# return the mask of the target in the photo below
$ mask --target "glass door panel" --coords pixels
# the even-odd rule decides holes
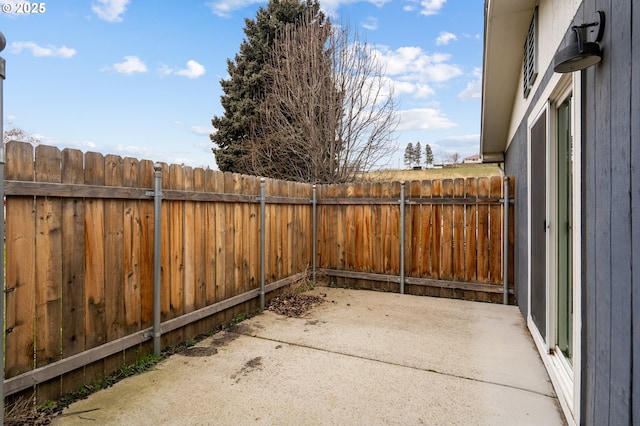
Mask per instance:
[[[568,362],[572,364],[573,350],[573,250],[572,244],[573,238],[572,210],[573,204],[573,140],[571,128],[571,97],[569,97],[557,108],[557,126],[558,132],[557,139],[558,143],[557,158],[557,229],[557,319],[556,323],[557,349],[564,355]]]

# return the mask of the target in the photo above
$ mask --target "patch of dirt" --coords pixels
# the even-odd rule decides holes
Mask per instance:
[[[239,383],[241,379],[239,376],[246,376],[255,370],[262,370],[262,357],[256,357],[244,363],[245,364],[236,374],[232,374],[231,379],[235,380],[235,383]]]
[[[270,300],[268,307],[268,309],[278,314],[287,316],[288,317],[300,317],[314,306],[324,302],[323,298],[318,296],[295,293],[289,293],[285,294],[279,295]]]
[[[181,352],[181,355],[189,357],[202,357],[214,355],[218,353],[218,350],[214,347],[191,346],[193,347],[188,348]]]

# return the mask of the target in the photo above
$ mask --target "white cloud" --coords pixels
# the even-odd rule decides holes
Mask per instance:
[[[175,72],[177,75],[184,76],[191,79],[197,78],[205,74],[205,67],[197,62],[193,60],[189,60],[187,63],[187,68],[185,69],[178,70]]]
[[[478,153],[480,145],[480,134],[473,134],[471,135],[463,135],[447,137],[436,142],[436,144],[443,152],[452,153],[456,152],[461,155],[461,159],[468,156],[473,155]]]
[[[457,126],[457,124],[448,119],[441,111],[431,108],[419,108],[415,109],[405,110],[399,111],[400,117],[400,122],[398,128],[399,131],[422,130],[449,129]]]
[[[194,60],[188,60],[185,69],[175,69],[170,67],[166,65],[162,65],[159,70],[160,74],[164,76],[173,75],[177,75],[186,77],[190,79],[194,79],[204,75],[206,71],[204,66],[200,64]]]
[[[69,58],[73,57],[76,53],[75,49],[69,48],[65,46],[59,47],[51,46],[51,45],[44,47],[37,44],[31,41],[25,42],[13,42],[11,45],[12,52],[19,53],[24,49],[30,50],[33,56],[38,57],[54,57]]]
[[[346,4],[359,3],[363,2],[367,3],[371,3],[377,7],[380,7],[392,0],[325,0],[321,2],[321,6],[322,10],[330,16],[336,16],[336,12],[339,7]]]
[[[122,22],[123,19],[122,16],[125,13],[127,5],[129,4],[130,0],[98,0],[92,4],[92,11],[101,19],[105,21],[113,23],[118,22]]]
[[[377,30],[378,26],[378,19],[372,16],[366,18],[362,25],[363,28],[370,31]]]
[[[474,79],[468,82],[467,85],[463,91],[459,93],[458,97],[463,100],[476,99],[481,99],[482,81],[482,71],[479,67],[474,69],[473,75]]]
[[[108,67],[104,70],[112,70],[119,73],[130,75],[137,73],[147,73],[148,69],[145,63],[140,60],[137,56],[124,56],[125,61],[120,63],[115,63],[112,67]]]
[[[431,96],[435,94],[434,90],[428,85],[426,84],[407,82],[409,81],[394,81],[393,84],[394,91],[396,95],[409,94],[416,98],[425,98]]]
[[[253,4],[266,3],[266,0],[219,0],[217,1],[213,1],[207,4],[212,12],[214,14],[221,17],[229,17],[231,13],[237,10],[240,10]]]
[[[454,34],[449,32],[443,31],[442,30],[436,40],[436,45],[440,46],[441,45],[445,45],[449,44],[449,42],[457,40],[457,36]]]
[[[427,16],[438,14],[446,2],[448,0],[406,0],[407,4],[403,7],[404,11],[411,12],[415,11],[416,9],[420,9],[420,14]]]
[[[208,136],[216,131],[213,127],[209,128],[208,128],[201,126],[191,126],[190,128],[189,126],[189,131],[197,135],[202,136]]]
[[[216,0],[210,2],[207,4],[213,14],[222,17],[229,17],[235,11],[243,9],[254,4],[258,4],[267,3],[267,0]],[[345,4],[359,3],[361,2],[370,3],[378,7],[380,7],[392,0],[325,0],[321,2],[321,8],[328,16],[336,16],[336,10],[341,6]]]
[[[402,47],[395,50],[391,50],[385,46],[377,46],[371,53],[386,65],[386,71],[388,75],[395,76],[399,79],[406,81],[432,82],[441,83],[458,76],[462,74],[462,70],[458,66],[447,63],[451,55],[437,53],[429,55],[419,47]]]

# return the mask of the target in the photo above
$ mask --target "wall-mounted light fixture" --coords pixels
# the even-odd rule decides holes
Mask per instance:
[[[574,36],[571,43],[566,47],[558,51],[554,58],[554,71],[560,73],[568,73],[581,70],[589,67],[599,62],[602,57],[602,52],[598,43],[602,38],[604,32],[605,16],[603,11],[597,11],[597,21],[572,27]],[[587,41],[587,29],[592,27],[597,27],[597,35],[594,41]]]

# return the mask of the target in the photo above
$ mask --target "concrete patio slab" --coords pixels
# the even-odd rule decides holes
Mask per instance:
[[[517,307],[386,293],[319,287],[309,293],[322,296],[326,301],[299,318],[289,318],[267,311],[201,342],[197,346],[164,361],[152,371],[127,379],[70,406],[53,424],[62,425],[112,424],[199,425],[254,424],[322,424],[535,425],[563,425],[564,421],[546,372]]]

